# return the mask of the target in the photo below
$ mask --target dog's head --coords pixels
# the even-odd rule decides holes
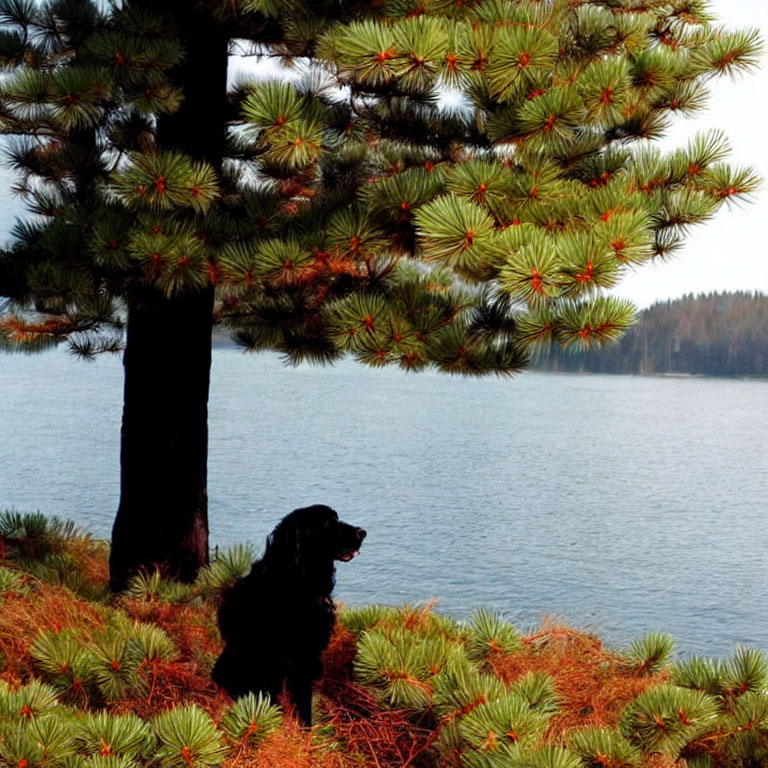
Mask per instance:
[[[268,540],[268,550],[272,556],[278,555],[292,561],[294,568],[303,570],[314,566],[331,565],[336,560],[348,562],[356,555],[367,532],[363,529],[340,521],[336,512],[327,506],[321,504],[295,510],[284,518],[273,531]]]

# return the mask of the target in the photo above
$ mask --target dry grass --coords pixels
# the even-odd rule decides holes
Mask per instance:
[[[94,636],[104,625],[104,617],[102,608],[77,597],[64,587],[34,581],[29,586],[28,595],[8,594],[4,597],[0,611],[0,648],[6,663],[0,674],[0,678],[15,684],[26,680],[34,670],[29,650],[39,633],[46,630],[58,633],[64,630],[74,630],[86,641],[92,640]]]
[[[119,611],[132,620],[156,624],[172,638],[179,654],[173,662],[155,664],[146,671],[148,690],[108,705],[112,713],[134,712],[144,719],[181,704],[196,703],[219,723],[231,701],[211,682],[210,668],[221,647],[212,602],[199,599],[175,605],[161,600],[118,599],[109,606],[89,603],[65,588],[25,577],[28,594],[6,593],[0,607],[0,678],[14,685],[24,682],[35,672],[29,649],[41,631],[74,631],[87,643],[109,623],[110,612]],[[235,746],[224,768],[431,768],[450,765],[449,757],[440,758],[431,747],[441,730],[433,715],[388,709],[372,691],[352,682],[352,665],[356,651],[356,638],[352,632],[337,625],[324,656],[325,675],[319,683],[316,700],[320,724],[311,731],[301,728],[293,717],[286,717],[282,726],[257,748]],[[490,656],[491,670],[509,686],[530,671],[551,675],[560,698],[560,709],[552,718],[545,738],[549,743],[564,744],[572,731],[589,726],[614,727],[625,705],[648,687],[667,680],[665,674],[647,675],[604,646],[597,637],[551,622],[524,639],[523,651]],[[108,579],[106,552],[91,542],[79,542],[69,550],[82,565],[88,583],[102,587]],[[417,634],[435,629],[430,606],[404,610],[400,625]],[[674,768],[673,761],[656,755],[644,757],[643,768]]]
[[[150,693],[145,700],[127,700],[112,707],[116,711],[131,711],[145,718],[149,717],[158,712],[182,704],[194,703],[209,713],[214,720],[220,720],[230,701],[229,697],[218,689],[210,676],[212,664],[221,650],[221,641],[216,627],[214,606],[206,602],[171,604],[160,600],[148,601],[126,598],[120,598],[116,604],[126,615],[137,621],[156,624],[172,638],[179,655],[173,662],[155,665],[151,670]]]
[[[325,740],[318,739],[316,735],[300,726],[297,720],[286,718],[280,729],[270,736],[255,750],[243,750],[225,763],[223,768],[364,768],[365,764],[351,759]]]
[[[560,624],[546,623],[540,631],[524,639],[526,649],[522,652],[495,656],[490,661],[494,673],[507,684],[511,684],[528,672],[544,672],[552,677],[561,700],[560,710],[552,719],[547,734],[548,740],[560,744],[571,731],[589,726],[612,727],[616,725],[621,711],[627,703],[649,687],[665,680],[665,674],[644,675],[615,653],[605,649],[597,637]]]
[[[336,624],[322,659],[325,676],[321,683],[321,689],[325,681],[347,681],[350,677],[352,665],[356,652],[356,639],[354,633]]]
[[[109,710],[116,714],[130,712],[147,719],[163,711],[187,704],[196,704],[207,712],[215,721],[219,721],[227,707],[231,704],[229,697],[218,689],[207,672],[203,672],[193,663],[180,660],[169,663],[155,663],[147,674],[148,691],[146,696],[138,698],[125,698],[110,705]]]
[[[524,639],[524,649],[520,652],[492,656],[489,660],[493,672],[509,686],[529,672],[542,672],[552,677],[560,699],[560,709],[552,719],[546,735],[547,742],[564,745],[569,732],[589,726],[615,727],[624,706],[648,687],[667,680],[664,674],[644,675],[615,652],[605,649],[598,637],[549,621],[540,630]],[[337,627],[324,658],[326,674],[320,686],[324,718],[333,728],[337,738],[345,744],[348,752],[360,755],[368,765],[397,768],[414,768],[421,765],[436,765],[434,755],[428,750],[437,733],[434,723],[415,721],[411,713],[383,708],[368,690],[351,682],[349,673],[355,650],[354,634]],[[406,627],[415,632],[426,631],[430,626],[428,609],[413,609],[405,615]],[[671,768],[670,763],[655,756],[644,768]]]
[[[95,586],[106,586],[109,581],[109,546],[107,542],[95,540],[87,537],[70,539],[67,543],[67,551],[77,560],[78,568],[88,582]]]
[[[207,657],[211,660],[217,656],[222,648],[216,622],[214,607],[208,603],[198,604],[185,603],[173,604],[161,601],[147,601],[123,598],[119,602],[119,607],[130,617],[138,621],[156,624],[172,637],[182,657],[188,660],[201,660]]]
[[[325,722],[332,728],[336,738],[342,743],[349,758],[359,760],[354,765],[370,765],[379,768],[386,766],[409,768],[419,765],[418,759],[423,756],[437,734],[432,723],[415,721],[411,712],[384,708],[373,694],[361,686],[342,681],[332,681],[325,678],[323,689],[326,693],[321,702]]]

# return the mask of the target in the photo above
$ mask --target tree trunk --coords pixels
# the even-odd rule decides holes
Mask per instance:
[[[164,575],[191,582],[208,557],[207,482],[207,408],[211,354],[213,289],[169,299],[151,288],[144,295],[131,297],[124,364],[125,376],[123,421],[121,433],[121,500],[113,529],[110,568],[111,586],[119,590],[138,570],[159,568]]]
[[[123,418],[121,434],[121,498],[112,534],[110,582],[113,589],[122,589],[130,577],[142,569],[159,569],[164,575],[190,582],[208,559],[207,476],[207,407],[210,377],[213,286],[204,290],[169,298],[153,288],[134,292],[128,301],[128,327],[124,359],[125,381]],[[224,32],[212,26],[210,16],[190,10],[188,3],[143,1],[154,10],[177,10],[177,27],[186,56],[173,73],[173,80],[184,89],[183,105],[175,114],[159,118],[156,139],[161,148],[182,151],[221,170],[225,138],[228,38]]]

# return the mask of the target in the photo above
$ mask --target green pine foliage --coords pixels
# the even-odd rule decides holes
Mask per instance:
[[[526,701],[531,709],[544,713],[551,714],[559,710],[560,698],[555,685],[551,677],[541,672],[529,672],[521,677],[510,687],[510,691]]]
[[[251,693],[234,702],[227,712],[221,724],[222,729],[229,739],[240,747],[246,745],[257,747],[265,738],[278,729],[282,721],[281,712],[277,707],[271,704],[269,698],[261,694],[255,695]]]
[[[18,715],[30,718],[34,718],[52,713],[58,704],[57,694],[55,690],[37,680],[33,680],[25,685],[12,690],[5,682],[0,689],[1,696],[0,701],[0,710],[5,718]]]
[[[24,595],[28,591],[24,580],[19,573],[4,566],[0,566],[0,603],[6,594],[15,594]]]
[[[543,736],[549,719],[547,714],[532,709],[526,700],[514,694],[507,694],[494,700],[482,703],[461,719],[459,723],[459,734],[471,749],[487,758],[489,753],[494,756],[489,760],[496,765],[501,765],[507,756],[515,753],[517,745],[532,746],[538,743]]]
[[[465,714],[469,714],[482,704],[499,699],[506,693],[503,683],[494,675],[482,672],[464,657],[457,655],[453,663],[442,670],[442,674],[435,680],[435,710],[437,714],[452,720],[456,719]]]
[[[470,658],[476,661],[481,661],[485,660],[494,653],[509,653],[521,649],[521,637],[517,630],[506,622],[502,618],[483,609],[479,609],[473,616],[469,628],[470,632],[467,647],[467,651]]]
[[[89,649],[92,655],[91,670],[92,678],[102,697],[107,701],[117,701],[127,696],[130,691],[139,690],[141,686],[134,648],[129,637],[119,632],[110,632],[96,641]]]
[[[755,692],[760,693],[768,690],[768,661],[765,654],[756,649],[737,646],[732,658],[728,660],[724,673],[725,691],[734,696],[741,696],[749,692]]]
[[[398,614],[397,610],[388,606],[372,605],[368,605],[357,608],[351,608],[344,610],[340,617],[341,626],[357,634],[370,630],[378,625],[383,624],[391,625],[397,620]]]
[[[247,544],[240,544],[225,550],[218,550],[208,565],[202,569],[198,577],[197,584],[203,591],[221,591],[231,586],[249,573],[252,563],[256,559],[256,555],[252,547]]]
[[[725,676],[724,662],[720,660],[715,660],[693,655],[672,665],[670,672],[673,682],[679,686],[704,691],[708,693],[717,694],[722,692],[722,682]]]
[[[162,629],[151,624],[137,624],[132,639],[133,646],[132,652],[140,668],[144,669],[153,665],[172,661],[177,655],[173,642]]]
[[[158,742],[159,747],[153,759],[170,768],[188,768],[191,764],[203,768],[214,768],[222,763],[227,753],[219,732],[207,714],[194,704],[171,710],[155,717],[152,722],[152,727]]]
[[[569,746],[573,753],[580,757],[584,766],[588,768],[636,768],[642,763],[642,752],[625,738],[619,731],[606,728],[585,728],[574,733],[569,741]]]
[[[379,691],[383,701],[394,707],[417,710],[426,709],[430,703],[430,687],[427,682],[435,666],[431,667],[427,662],[424,644],[415,638],[412,633],[402,632],[385,633],[369,632],[364,638],[359,647],[356,659],[356,674],[363,683],[376,687]],[[444,658],[436,660],[436,666],[446,662]]]
[[[702,691],[667,685],[662,685],[643,692],[627,707],[622,717],[622,730],[632,743],[645,752],[656,753],[677,757],[686,746],[704,735],[713,733],[718,713],[718,701]]]
[[[89,756],[107,755],[127,759],[139,759],[149,757],[156,743],[149,725],[135,714],[113,715],[102,711],[97,713],[87,713],[79,722],[74,736],[77,752]]]
[[[113,207],[103,187],[119,158],[146,145],[153,116],[178,108],[179,94],[165,74],[184,55],[161,18],[130,8],[111,10],[98,3],[53,1],[37,4],[6,0],[0,5],[0,14],[6,31],[0,58],[5,73],[0,91],[0,131],[11,137],[9,157],[19,176],[18,191],[37,220],[17,224],[14,246],[1,257],[6,298],[2,337],[9,348],[42,349],[68,340],[71,351],[86,356],[120,349],[122,332],[121,292],[92,256],[91,229],[103,227],[100,220]]]
[[[298,64],[293,79],[239,80],[228,93],[227,150],[220,168],[157,145],[156,119],[177,110],[183,96],[172,78],[185,54],[172,18],[144,3],[109,7],[87,1],[32,4],[3,0],[0,13],[8,29],[0,47],[0,60],[7,73],[0,89],[0,131],[15,137],[10,153],[22,194],[37,220],[17,224],[13,246],[0,259],[8,297],[0,322],[0,338],[6,348],[33,350],[65,342],[82,357],[120,348],[125,302],[148,285],[171,297],[216,286],[216,318],[248,349],[277,349],[292,363],[307,359],[326,363],[348,353],[363,363],[473,375],[516,372],[529,363],[531,352],[551,346],[588,350],[616,340],[634,323],[634,308],[605,295],[629,271],[679,248],[690,228],[709,219],[720,207],[749,197],[760,181],[752,169],[727,166],[728,141],[717,131],[694,137],[688,146],[665,154],[636,144],[661,137],[677,114],[691,115],[705,107],[707,82],[755,68],[762,45],[756,30],[724,30],[701,4],[605,0],[583,3],[488,0],[474,3],[346,3],[334,10],[297,0],[209,3],[200,12],[263,55]]]
[[[161,600],[171,603],[182,603],[193,599],[196,593],[194,586],[163,579],[158,570],[151,573],[141,572],[131,579],[124,593],[127,597],[151,602]]]
[[[10,556],[17,560],[26,561],[41,560],[51,555],[61,554],[65,551],[68,542],[84,536],[71,521],[62,521],[54,517],[50,518],[39,512],[22,514],[13,510],[4,510],[0,515],[0,533]]]
[[[629,658],[645,673],[654,673],[668,664],[675,644],[674,638],[662,632],[652,632],[634,640],[629,651]]]
[[[173,642],[163,630],[153,624],[137,623],[107,631],[92,642],[84,643],[71,633],[41,632],[30,649],[38,673],[61,695],[68,700],[85,700],[118,701],[127,695],[145,692],[150,688],[158,666],[172,662],[178,655]]]
[[[90,653],[78,643],[76,638],[68,633],[56,634],[43,631],[29,651],[41,674],[45,676],[52,687],[68,697],[87,696],[86,687],[92,672],[92,658]]]
[[[105,710],[88,711],[62,701],[53,689],[34,681],[15,690],[0,682],[0,764],[7,766],[87,766],[91,768],[130,768],[154,765],[210,768],[221,765],[227,755],[234,755],[247,740],[252,747],[278,727],[282,718],[280,712],[265,700],[248,697],[228,707],[219,729],[204,711],[193,705],[173,708],[147,721],[134,714],[112,714]]]
[[[62,584],[89,599],[102,600],[106,595],[105,585],[94,583],[85,578],[79,563],[79,554],[92,547],[103,549],[104,543],[93,541],[89,534],[79,531],[72,521],[63,521],[55,517],[47,517],[41,513],[20,513],[13,510],[5,510],[0,513],[0,537],[3,542],[7,555],[23,565],[26,571],[33,576]],[[0,572],[0,586],[4,577]],[[13,579],[10,574],[4,578]],[[23,591],[24,585],[17,587]]]

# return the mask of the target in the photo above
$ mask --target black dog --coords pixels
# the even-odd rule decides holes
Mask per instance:
[[[217,620],[226,645],[213,670],[213,678],[233,699],[254,691],[269,694],[273,703],[285,689],[303,724],[311,725],[312,684],[322,673],[321,656],[328,643],[335,616],[335,608],[330,596],[335,583],[335,560],[348,561],[354,557],[366,535],[366,531],[339,521],[337,513],[327,506],[317,505],[295,510],[284,518],[269,536],[263,558],[254,563],[250,574],[224,593]]]

